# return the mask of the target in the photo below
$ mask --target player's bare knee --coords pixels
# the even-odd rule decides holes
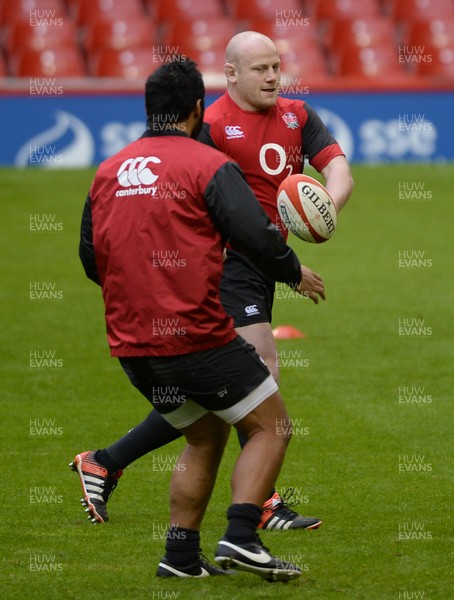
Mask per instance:
[[[279,397],[280,401],[277,405],[273,417],[274,433],[286,448],[290,441],[293,434],[293,425],[291,419],[288,414],[283,403],[282,398]]]
[[[223,426],[219,428],[215,437],[210,439],[210,448],[211,456],[215,459],[220,459],[223,454],[229,437],[230,431],[230,425],[226,423],[223,423]]]

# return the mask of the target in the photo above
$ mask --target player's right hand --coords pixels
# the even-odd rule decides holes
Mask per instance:
[[[301,266],[302,278],[297,289],[299,293],[311,299],[314,303],[318,304],[319,298],[326,299],[325,292],[324,283],[320,275],[314,272],[310,269],[302,265]]]

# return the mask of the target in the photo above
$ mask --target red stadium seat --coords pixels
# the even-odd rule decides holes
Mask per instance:
[[[224,74],[225,54],[225,48],[216,48],[208,50],[194,53],[190,58],[196,62],[202,74],[211,73]]]
[[[186,20],[176,20],[170,24],[163,43],[167,45],[179,48],[178,52],[190,55],[194,52],[206,51],[220,48],[224,50],[228,42],[236,34],[236,25],[235,21],[228,17],[220,17],[198,18],[189,22]]]
[[[409,26],[406,35],[404,39],[404,43],[409,46],[423,46],[428,45],[441,48],[454,45],[454,16],[449,17],[437,18],[413,22]]]
[[[379,45],[379,46],[363,48],[351,47],[347,49],[339,58],[336,68],[336,75],[347,76],[377,77],[400,76],[405,76],[406,72],[405,66],[399,60],[399,55],[397,49],[388,45]]]
[[[238,20],[275,20],[277,24],[288,24],[293,22],[294,26],[303,26],[304,19],[306,16],[302,4],[299,0],[235,0],[227,4],[231,15]]]
[[[310,42],[307,38],[291,38],[287,39],[281,38],[275,39],[275,40],[280,56],[284,56],[296,53],[301,56],[305,53],[311,53],[315,49],[319,55],[321,51],[320,45],[318,40],[314,40]],[[304,56],[301,60],[305,60]]]
[[[390,19],[385,17],[380,16],[378,17],[360,17],[349,20],[336,21],[329,27],[324,39],[325,46],[331,51],[335,53],[338,49],[348,46],[366,47],[384,43],[388,43],[394,46],[397,42],[397,34],[394,22]]]
[[[154,19],[158,22],[171,22],[176,19],[180,20],[184,19],[191,20],[200,18],[219,17],[224,15],[223,7],[221,0],[149,0],[147,4]]]
[[[8,54],[14,54],[27,49],[38,51],[46,49],[53,49],[77,46],[78,41],[77,34],[77,28],[71,19],[65,18],[60,26],[55,27],[45,24],[34,27],[30,27],[30,23],[21,21],[12,24],[7,29],[4,45]]]
[[[355,18],[380,16],[380,9],[378,0],[317,0],[313,6],[313,16],[319,21],[351,20]]]
[[[75,17],[79,25],[87,25],[101,20],[108,21],[117,20],[121,18],[125,19],[144,16],[144,11],[143,6],[140,0],[77,0],[74,6]]]
[[[149,17],[142,16],[138,18],[119,19],[110,21],[97,21],[87,26],[83,40],[83,45],[87,53],[91,55],[103,48],[109,48],[119,50],[130,48],[146,47],[150,48],[154,45],[158,45],[158,35],[154,24]]]
[[[56,51],[47,49],[42,51],[26,50],[18,56],[13,58],[9,63],[13,65],[13,75],[19,77],[81,77],[86,75],[85,65],[80,51],[76,48],[60,48]]]
[[[328,66],[322,53],[316,45],[311,47],[307,47],[301,50],[291,50],[280,54],[281,62],[281,73],[285,76],[305,78],[311,76],[325,76],[329,75]]]
[[[319,37],[317,28],[314,19],[308,19],[305,25],[299,26],[293,25],[289,22],[285,25],[279,25],[277,19],[269,19],[267,20],[259,19],[244,21],[244,26],[239,29],[257,31],[266,35],[278,43],[281,47],[291,46],[296,43],[299,47],[315,45],[319,45]]]
[[[125,79],[130,81],[135,80],[144,80],[162,64],[162,59],[155,49],[141,48],[136,48],[119,50],[104,48],[89,62],[90,75],[101,77],[115,77]]]
[[[0,78],[3,78],[8,76],[8,71],[6,62],[1,54],[0,55]]]
[[[454,81],[454,43],[450,46],[441,47],[433,46],[425,46],[424,54],[421,56],[422,60],[417,61],[414,66],[417,74],[421,76],[439,79],[449,79]]]
[[[454,6],[452,0],[389,0],[387,9],[389,13],[394,20],[400,22],[408,22],[420,20],[425,20],[435,18],[441,18],[444,16],[454,15]]]
[[[65,4],[63,0],[10,0],[0,3],[0,23],[7,26],[17,22],[26,22],[32,27],[44,24],[58,26],[67,15]]]

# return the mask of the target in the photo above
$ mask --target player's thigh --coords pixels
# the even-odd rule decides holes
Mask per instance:
[[[200,447],[209,447],[222,452],[229,436],[231,426],[213,413],[209,412],[190,425],[181,429],[181,431],[190,445]]]
[[[149,363],[158,380],[168,386],[176,386],[181,394],[197,403],[210,411],[220,411],[228,408],[241,401],[264,383],[268,379],[270,374],[268,369],[253,347],[239,336],[222,346],[181,356],[158,358],[153,357],[149,358]]]
[[[216,413],[220,418],[232,424],[238,421],[276,391],[277,386],[266,365],[252,346],[239,336],[224,346],[180,356],[166,357],[137,357],[120,359],[123,367],[136,387],[146,396],[156,409],[175,428],[181,430],[202,418],[208,411]]]
[[[281,395],[279,391],[276,391],[234,425],[240,432],[249,437],[259,432],[265,431],[277,437],[281,435],[282,431],[284,430],[283,425],[287,425],[286,430],[290,431],[290,419]]]
[[[275,339],[272,332],[271,324],[267,322],[261,322],[239,327],[236,327],[236,330],[241,337],[254,346],[257,352],[265,362],[270,370],[274,378],[277,380],[278,376],[277,353],[277,349]]]
[[[242,327],[250,324],[264,322],[271,323],[275,285],[273,281],[268,280],[257,270],[246,256],[229,250],[224,265],[224,271],[220,286],[221,301],[226,312],[233,318],[235,327]]]

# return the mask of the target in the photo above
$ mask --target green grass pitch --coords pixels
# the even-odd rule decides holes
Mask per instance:
[[[327,244],[316,246],[289,239],[303,262],[324,276],[328,299],[317,306],[279,286],[272,324],[290,324],[305,332],[305,339],[280,341],[281,389],[294,422],[294,436],[277,486],[283,491],[293,486],[300,513],[322,517],[324,524],[318,531],[264,532],[261,539],[275,554],[299,563],[304,576],[287,584],[270,584],[250,574],[204,580],[159,580],[153,575],[163,551],[168,512],[168,485],[171,467],[183,445],[181,439],[129,467],[110,501],[110,524],[90,526],[79,504],[80,490],[77,478],[66,466],[75,453],[107,445],[140,421],[150,409],[146,401],[132,388],[115,360],[110,359],[105,336],[100,290],[84,276],[77,253],[81,209],[94,171],[0,170],[3,231],[1,239],[2,268],[2,480],[1,529],[2,549],[1,596],[8,599],[201,599],[285,598],[374,600],[445,599],[453,597],[452,568],[452,429],[454,410],[452,401],[453,245],[452,165],[354,166],[355,192],[339,219],[337,233]],[[229,475],[239,448],[232,434],[202,531],[203,550],[210,559],[225,527],[225,510],[230,501]],[[44,355],[51,366],[37,368]]]

